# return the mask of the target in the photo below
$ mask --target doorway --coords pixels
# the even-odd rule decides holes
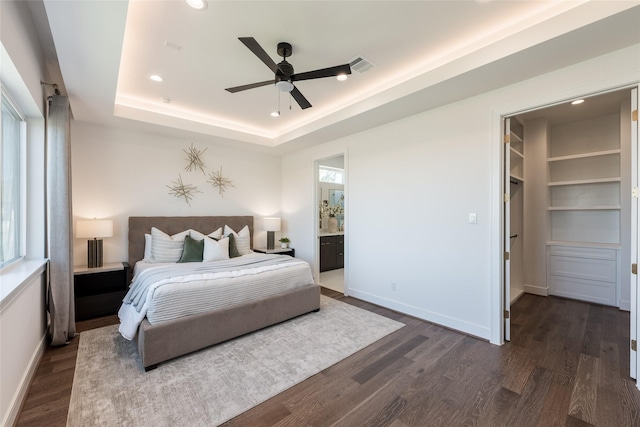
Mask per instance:
[[[511,307],[522,294],[556,296],[609,306],[631,312],[630,337],[635,338],[637,296],[633,285],[638,279],[628,266],[637,259],[637,196],[633,197],[632,188],[637,188],[637,88],[626,88],[583,97],[581,103],[565,102],[507,116],[503,119],[504,129],[503,175],[504,181],[503,227],[504,265],[503,272],[504,340],[511,341]],[[635,351],[631,350],[631,375],[635,378]]]
[[[317,191],[317,196],[316,200],[318,208],[317,223],[317,254],[319,277],[319,284],[324,287],[346,295],[345,278],[345,220],[346,216],[345,207],[345,155],[338,155],[316,161]]]

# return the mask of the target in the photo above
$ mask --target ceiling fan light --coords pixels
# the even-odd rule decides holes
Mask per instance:
[[[343,73],[342,74],[338,74],[336,77],[338,81],[343,81],[347,80],[347,75]]]
[[[275,85],[278,90],[282,92],[290,92],[292,91],[294,87],[292,83],[288,81],[284,80],[282,80],[277,82],[276,81]]]

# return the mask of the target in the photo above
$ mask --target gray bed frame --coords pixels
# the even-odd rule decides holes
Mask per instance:
[[[153,325],[144,319],[138,330],[138,349],[143,366],[146,371],[156,368],[159,363],[284,321],[314,311],[318,311],[320,307],[320,287],[314,283],[300,288],[285,292],[263,299],[227,308],[185,317]],[[151,227],[155,227],[171,235],[187,229],[193,229],[207,234],[227,225],[237,232],[247,224],[253,239],[253,216],[194,216],[192,217],[130,217],[128,234],[129,242],[129,264],[133,267],[137,261],[143,259],[145,235],[151,232]]]

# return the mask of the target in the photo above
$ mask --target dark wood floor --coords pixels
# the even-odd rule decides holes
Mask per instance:
[[[405,327],[331,367],[228,422],[224,426],[390,426],[395,427],[418,426],[640,426],[640,392],[629,377],[629,313],[610,307],[552,297],[525,295],[512,307],[512,342],[499,346],[361,301],[344,297],[334,291],[323,289],[323,294],[406,323]],[[16,426],[65,426],[75,366],[78,338],[66,347],[47,349],[40,364]],[[77,324],[80,331],[115,323],[117,319],[113,316]]]

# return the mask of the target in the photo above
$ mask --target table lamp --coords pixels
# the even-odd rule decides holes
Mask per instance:
[[[262,228],[267,231],[267,249],[274,249],[274,244],[275,240],[274,233],[275,231],[279,231],[281,226],[281,218],[263,218],[263,224]]]
[[[113,220],[100,220],[94,219],[92,220],[81,220],[76,222],[76,238],[86,238],[90,239],[87,244],[88,254],[87,264],[89,268],[101,267],[103,264],[103,237],[113,237]]]

